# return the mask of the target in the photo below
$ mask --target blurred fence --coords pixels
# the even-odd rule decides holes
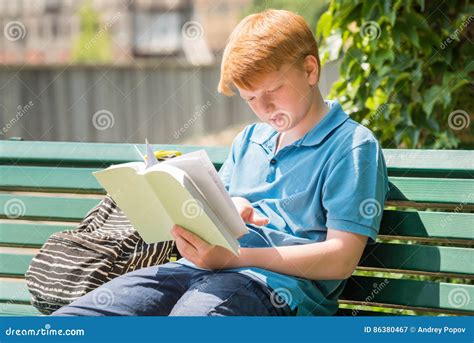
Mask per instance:
[[[176,144],[194,136],[218,132],[229,126],[254,120],[254,116],[243,100],[238,97],[226,97],[216,93],[216,89],[219,77],[219,67],[186,67],[177,64],[154,66],[97,66],[93,67],[81,66],[52,66],[48,67],[12,66],[0,67],[0,140],[16,136],[29,140],[87,141],[94,142],[142,142],[146,136],[155,143],[165,143]],[[329,65],[323,73],[321,80],[321,86],[324,96],[328,91],[330,86],[337,77],[337,69],[335,65]]]

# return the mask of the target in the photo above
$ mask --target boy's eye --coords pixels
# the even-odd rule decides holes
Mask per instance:
[[[278,86],[278,87],[272,90],[269,90],[268,93],[273,93],[280,89],[282,86]]]
[[[255,98],[256,97],[252,97],[248,99],[246,99],[246,102],[250,102],[254,100]]]

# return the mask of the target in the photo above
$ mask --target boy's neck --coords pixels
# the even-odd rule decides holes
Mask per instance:
[[[318,124],[327,113],[329,109],[323,99],[318,87],[316,85],[312,93],[313,101],[311,106],[308,112],[297,125],[290,130],[279,134],[276,152],[285,146],[290,144],[301,138],[314,127]]]

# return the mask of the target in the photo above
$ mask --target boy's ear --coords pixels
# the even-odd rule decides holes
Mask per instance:
[[[308,82],[311,86],[315,86],[317,84],[318,80],[319,71],[318,64],[316,59],[313,55],[309,55],[305,57],[304,64],[306,75]]]

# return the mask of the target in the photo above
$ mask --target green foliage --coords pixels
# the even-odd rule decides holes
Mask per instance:
[[[331,97],[339,99],[346,110],[356,120],[370,128],[377,136],[385,148],[403,147],[412,148],[439,148],[472,147],[472,101],[474,94],[473,80],[474,64],[472,58],[474,54],[473,44],[474,8],[468,1],[454,0],[448,2],[419,0],[415,1],[373,1],[351,0],[342,1],[332,0],[328,9],[321,17],[317,26],[317,35],[320,40],[322,62],[342,57],[340,68],[340,78],[331,90]]]
[[[110,25],[101,25],[99,14],[95,11],[89,1],[81,7],[79,11],[81,28],[79,36],[75,43],[72,54],[72,58],[74,62],[83,63],[104,63],[112,61],[112,55],[111,38],[109,33]]]

